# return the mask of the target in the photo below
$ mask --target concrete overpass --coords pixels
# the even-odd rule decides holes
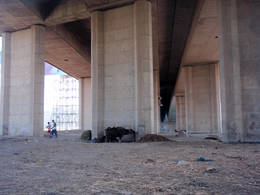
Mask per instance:
[[[48,62],[80,80],[81,86],[81,129],[91,128],[95,137],[103,135],[103,129],[109,126],[121,126],[133,129],[141,133],[159,133],[160,121],[169,111],[172,98],[176,96],[177,108],[177,124],[179,129],[184,129],[191,133],[215,134],[227,142],[260,141],[260,84],[259,57],[258,53],[260,34],[258,25],[260,5],[257,1],[227,0],[135,0],[2,0],[0,4],[0,29],[3,39],[3,51],[1,75],[0,135],[40,135],[42,130],[43,112],[43,96],[44,60]]]

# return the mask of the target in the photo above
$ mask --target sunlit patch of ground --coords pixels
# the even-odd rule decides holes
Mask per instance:
[[[260,194],[260,144],[241,144],[231,145],[209,140],[195,140],[185,141],[178,139],[172,142],[142,143],[106,143],[102,144],[84,143],[79,140],[80,132],[67,133],[60,134],[57,139],[41,138],[10,138],[4,137],[0,138],[0,194],[50,194],[60,195],[63,194],[122,194],[164,194],[162,195],[172,194]],[[206,162],[196,161],[200,157],[214,161]]]

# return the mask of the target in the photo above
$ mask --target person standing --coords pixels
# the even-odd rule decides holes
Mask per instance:
[[[49,121],[46,127],[48,130],[48,135],[51,136],[51,125]]]
[[[52,122],[52,129],[51,134],[52,136],[55,135],[57,139],[58,136],[56,127],[56,123],[53,119]]]

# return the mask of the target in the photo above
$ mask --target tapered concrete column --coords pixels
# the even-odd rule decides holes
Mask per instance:
[[[179,130],[186,130],[186,121],[185,104],[185,97],[183,96],[176,96],[176,129]]]
[[[43,131],[43,116],[44,70],[44,51],[45,31],[45,27],[38,25],[31,26],[31,28],[10,33],[3,33],[3,52],[1,72],[1,93],[0,116],[0,133],[8,135],[21,135],[25,136],[40,135]]]
[[[160,96],[159,75],[159,70],[155,69],[157,70],[154,70],[154,76],[153,74],[154,78],[154,130],[155,131],[151,132],[156,134],[160,133],[160,99],[159,101]]]
[[[143,0],[140,0],[135,2],[133,6],[134,32],[134,43],[135,71],[135,77],[136,81],[135,85],[136,93],[136,111],[137,109],[136,118],[136,129],[140,135],[144,133],[150,133],[154,132],[154,89],[153,66],[153,62],[152,31],[152,25],[151,2]]]
[[[208,65],[203,65],[189,66],[183,67],[185,72],[185,91],[186,125],[186,130],[190,133],[215,134],[219,133],[218,132],[218,112],[217,105],[218,107],[217,98],[217,94],[216,75],[218,64],[210,64]]]
[[[92,119],[91,114],[91,78],[81,78],[79,84],[80,82],[80,87],[79,85],[80,91],[80,129],[83,130],[89,130],[93,129],[91,127],[92,124],[91,119]]]
[[[228,0],[219,0],[220,30],[220,80],[221,114],[221,132],[222,140],[228,142],[245,142],[249,141],[251,142],[260,141],[260,69],[260,64],[259,66],[260,57],[259,53],[260,47],[260,28],[259,24],[260,18],[260,1]]]
[[[153,85],[154,87],[153,72],[152,39],[151,16],[151,3],[147,1],[141,0],[136,2],[132,5],[101,12],[95,12],[91,14],[92,36],[92,60],[91,64],[92,90],[92,127],[94,137],[102,136],[105,128],[113,126],[121,126],[127,128],[131,128],[139,132],[140,134],[153,132],[154,126],[154,96]]]

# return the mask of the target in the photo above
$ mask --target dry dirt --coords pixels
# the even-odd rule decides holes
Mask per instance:
[[[15,194],[49,195],[76,194],[103,194],[107,195],[112,194],[143,194],[147,195],[158,194],[201,194],[247,194],[251,195],[256,194],[260,194],[260,144],[240,144],[232,145],[210,140],[201,140],[193,138],[188,139],[180,138],[170,142],[138,143],[104,143],[100,144],[92,143],[84,143],[79,140],[79,132],[63,133],[56,139],[45,138],[5,137],[0,138],[0,195]],[[200,157],[214,161],[206,162],[195,161]]]

